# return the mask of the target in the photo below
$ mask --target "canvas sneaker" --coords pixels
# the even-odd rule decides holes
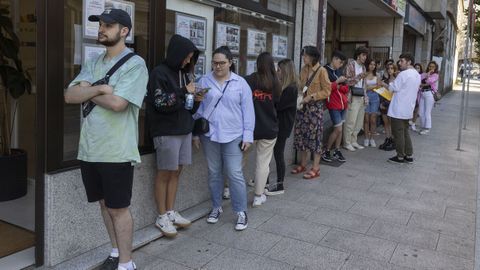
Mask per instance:
[[[260,206],[264,203],[265,203],[267,199],[266,198],[265,194],[261,194],[260,196],[255,195],[254,198],[253,202],[252,207],[256,207]]]
[[[255,182],[254,179],[250,179],[247,181],[247,185],[253,187],[255,186]]]
[[[116,270],[118,267],[119,261],[119,257],[108,256],[106,260],[103,263],[100,268],[100,270]]]
[[[126,268],[121,266],[118,266],[118,270],[130,270]],[[135,263],[132,262],[133,266],[133,270],[137,270]]]
[[[346,160],[342,153],[341,153],[339,149],[336,149],[333,154],[333,158],[339,161],[340,162],[346,162]]]
[[[405,156],[404,158],[404,162],[411,164],[412,164],[414,160],[412,156]]]
[[[370,146],[372,147],[376,147],[376,144],[374,139],[370,139]]]
[[[220,207],[218,208],[216,208],[212,209],[207,218],[207,223],[213,224],[217,223],[220,216],[223,211],[224,210]]]
[[[401,159],[397,157],[399,156],[395,156],[393,157],[389,159],[388,158],[388,162],[393,163],[401,164],[405,163],[404,159]]]
[[[332,162],[332,156],[330,151],[328,150],[324,151],[324,152],[321,157],[322,160],[326,162]]]
[[[366,147],[368,147],[370,142],[370,140],[368,139],[364,139],[364,144],[362,144]]]
[[[278,184],[276,184],[272,186],[269,186],[269,188],[265,189],[265,195],[270,196],[279,195],[284,194],[284,188],[282,183]]]
[[[167,237],[174,237],[177,235],[177,231],[167,214],[163,214],[165,215],[159,215],[156,220],[155,225],[158,229],[159,228],[163,235],[164,235]]]
[[[356,142],[355,142],[351,144],[353,145],[352,146],[355,148],[360,149],[364,149],[364,147],[360,145]]]
[[[235,230],[240,231],[244,230],[247,228],[248,224],[248,219],[247,215],[245,211],[242,211],[237,213],[237,222],[235,226]]]
[[[230,199],[230,191],[228,187],[224,188],[224,189],[222,197],[225,201],[226,200]]]
[[[429,131],[428,129],[424,129],[420,131],[419,134],[422,135],[426,135],[430,132]]]
[[[344,144],[344,148],[348,150],[349,151],[353,152],[357,150],[350,144],[346,144],[345,146]]]
[[[183,217],[176,211],[168,211],[167,214],[171,222],[175,225],[182,228],[186,228],[190,226],[191,225],[191,221]]]

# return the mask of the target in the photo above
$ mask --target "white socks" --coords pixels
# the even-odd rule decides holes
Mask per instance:
[[[119,256],[119,252],[118,248],[112,248],[112,250],[110,254],[111,258],[112,257],[118,258]]]
[[[128,261],[130,262],[124,263],[119,263],[119,267],[123,267],[124,269],[131,270],[135,270],[135,266],[132,260]]]

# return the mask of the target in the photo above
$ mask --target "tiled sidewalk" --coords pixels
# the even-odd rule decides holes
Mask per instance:
[[[412,133],[415,162],[410,165],[393,165],[385,161],[395,153],[370,148],[353,153],[344,152],[348,162],[339,167],[321,166],[321,180],[308,181],[297,177],[287,177],[285,194],[268,198],[267,203],[258,208],[249,209],[249,228],[241,233],[233,230],[235,218],[228,207],[217,225],[208,225],[204,219],[199,220],[173,240],[159,239],[136,251],[133,256],[140,269],[304,269],[473,269],[474,263],[475,217],[477,192],[476,187],[478,172],[480,116],[480,82],[476,81],[477,92],[471,92],[468,127],[463,136],[462,151],[456,151],[460,92],[456,91],[445,96],[433,110],[433,129],[427,137]],[[383,137],[377,137],[377,143],[381,143]]]

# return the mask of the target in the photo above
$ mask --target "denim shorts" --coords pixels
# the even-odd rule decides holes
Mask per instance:
[[[378,94],[372,91],[368,91],[367,94],[367,95],[369,99],[368,105],[365,108],[365,113],[379,113],[379,111],[380,99]]]
[[[334,127],[340,126],[345,122],[346,110],[342,110],[330,109],[329,111],[330,117]]]

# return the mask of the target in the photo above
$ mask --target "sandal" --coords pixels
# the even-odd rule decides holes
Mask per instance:
[[[309,170],[308,173],[304,174],[303,177],[305,179],[310,179],[308,180],[316,178],[320,176],[320,169],[313,169],[313,168]]]
[[[306,171],[306,167],[304,166],[299,165],[296,167],[292,170],[291,169],[291,174],[298,174],[302,172]]]

